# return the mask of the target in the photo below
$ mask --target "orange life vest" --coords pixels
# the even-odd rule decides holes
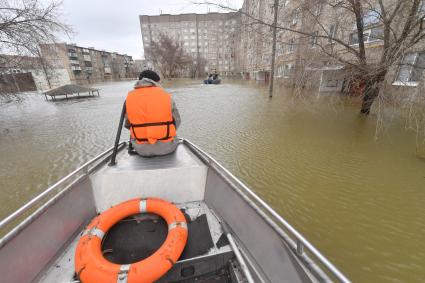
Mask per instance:
[[[171,95],[165,92],[162,88],[153,86],[138,88],[130,91],[126,99],[126,110],[127,118],[130,124],[130,129],[131,137],[137,141],[137,143],[148,143],[153,144],[158,141],[165,142],[171,141],[176,135],[175,123],[172,114],[172,104]]]

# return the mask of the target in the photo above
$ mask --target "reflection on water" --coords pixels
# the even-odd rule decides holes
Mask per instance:
[[[375,117],[363,118],[358,116],[358,102],[334,95],[311,95],[310,99],[291,99],[280,93],[271,100],[267,99],[265,86],[258,86],[251,82],[236,82],[205,86],[193,81],[167,83],[168,89],[173,93],[183,120],[179,135],[190,139],[210,153],[256,191],[339,267],[355,282],[423,282],[425,278],[425,204],[425,162],[415,157],[415,136],[403,130],[402,121],[393,118],[380,139],[375,141]],[[113,144],[122,103],[133,82],[123,82],[101,85],[101,97],[47,103],[41,95],[28,95],[21,104],[11,103],[0,107],[0,205],[0,218],[4,217],[65,174]]]

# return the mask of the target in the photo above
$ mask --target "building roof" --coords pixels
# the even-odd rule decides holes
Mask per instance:
[[[233,19],[241,15],[237,12],[227,12],[223,13],[213,12],[201,14],[196,13],[176,14],[171,14],[149,15],[139,15],[139,18],[142,23],[156,23],[165,22],[186,21],[193,21],[197,19],[200,21],[217,20],[226,20]]]
[[[68,84],[45,92],[45,95],[53,96],[62,95],[72,94],[79,93],[83,93],[93,91],[98,91],[99,89],[87,87],[82,86],[73,84]]]
[[[102,49],[98,49],[94,47],[87,47],[81,46],[77,44],[73,43],[59,42],[61,43],[48,43],[40,44],[41,47],[41,45],[45,46],[49,46],[56,45],[56,46],[60,45],[64,45],[66,48],[73,47],[81,49],[85,49],[92,50],[97,52],[101,52],[110,54],[114,54],[120,56],[127,57],[133,60],[132,56],[127,54],[124,54],[116,52],[109,51]]]

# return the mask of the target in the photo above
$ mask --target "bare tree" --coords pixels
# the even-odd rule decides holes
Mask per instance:
[[[72,32],[71,28],[62,21],[59,9],[61,5],[61,1],[52,0],[48,2],[36,0],[0,0],[0,54],[11,54],[21,56],[35,56],[39,57],[40,53],[39,47],[39,43],[51,43],[56,40],[56,36],[60,33],[68,34]],[[39,62],[47,75],[49,65],[44,62]],[[14,56],[6,56],[3,58],[18,58]],[[13,65],[13,62],[8,62],[9,65]]]
[[[196,78],[203,77],[205,74],[205,68],[207,64],[207,60],[203,57],[199,56],[198,57],[193,59],[193,62],[190,66],[190,77],[192,78]]]
[[[425,38],[425,27],[424,22],[425,10],[422,0],[315,0],[291,1],[281,0],[279,4],[279,20],[277,25],[273,25],[272,17],[261,17],[249,10],[237,10],[216,2],[204,1],[199,3],[217,6],[226,10],[239,11],[247,24],[259,30],[265,31],[262,27],[269,27],[269,38],[274,28],[296,38],[296,44],[311,42],[316,47],[315,51],[321,54],[328,64],[336,62],[343,65],[345,70],[349,70],[351,82],[359,85],[356,91],[360,91],[363,98],[361,113],[368,114],[373,103],[379,94],[386,77],[391,67],[395,67],[409,50],[419,44]],[[301,18],[302,24],[293,25],[294,18]],[[289,3],[295,3],[295,5],[286,5]]]
[[[37,67],[41,67],[42,70],[45,78],[48,85],[49,89],[53,86],[52,85],[51,81],[54,76],[54,70],[53,72],[54,67],[43,55],[42,57],[42,53],[40,49],[40,45],[38,44],[36,48],[34,48],[34,51],[33,51],[38,59],[39,65],[38,63],[35,67],[34,65],[34,69],[37,69]]]
[[[146,56],[154,65],[161,73],[164,78],[170,78],[180,76],[187,71],[187,67],[192,63],[194,59],[186,55],[180,42],[174,40],[165,34],[160,34],[158,41],[152,41],[150,48],[146,51]]]

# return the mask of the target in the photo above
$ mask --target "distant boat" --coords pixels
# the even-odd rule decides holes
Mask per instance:
[[[208,79],[204,80],[204,84],[219,84],[221,83],[221,79],[220,78],[216,78],[218,79],[212,80]]]

